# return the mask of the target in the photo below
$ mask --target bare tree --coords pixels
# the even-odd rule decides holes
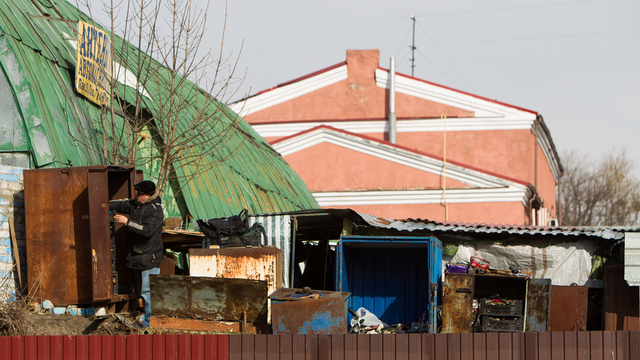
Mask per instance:
[[[238,58],[223,57],[224,31],[218,56],[214,57],[211,51],[203,49],[202,41],[207,38],[208,1],[201,9],[191,0],[128,0],[116,3],[103,3],[103,11],[108,14],[112,43],[113,71],[111,86],[113,97],[111,104],[104,105],[101,119],[94,119],[99,140],[92,143],[101,145],[100,150],[94,145],[92,149],[100,154],[105,163],[127,165],[145,168],[157,182],[159,196],[170,186],[174,194],[183,186],[231,155],[238,144],[229,144],[240,118],[227,108],[226,104],[243,78],[234,78]],[[82,3],[92,17],[90,3]],[[222,27],[226,29],[226,14]]]
[[[640,212],[640,183],[634,174],[635,166],[628,157],[625,150],[609,151],[599,162],[594,163],[586,156],[573,151],[563,154],[562,161],[565,169],[560,189],[562,205],[561,222],[563,226],[632,226],[638,224]]]

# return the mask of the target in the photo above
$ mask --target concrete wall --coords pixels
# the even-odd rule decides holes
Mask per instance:
[[[15,251],[19,253],[22,275],[22,280],[26,285],[26,242],[24,216],[23,177],[23,168],[8,166],[0,166],[0,301],[12,300],[19,291],[18,274],[14,256]],[[12,219],[18,249],[14,248],[9,224]]]

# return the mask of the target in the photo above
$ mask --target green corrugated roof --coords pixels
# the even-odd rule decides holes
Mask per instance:
[[[88,17],[66,1],[59,2],[19,0],[0,0],[0,69],[5,76],[0,76],[0,109],[3,119],[0,125],[0,152],[30,152],[33,168],[94,165],[102,161],[85,143],[98,150],[101,145],[99,133],[91,119],[100,119],[101,109],[75,92],[72,75],[75,71],[76,51],[73,42],[65,37],[73,39],[78,20],[92,22]],[[203,175],[182,186],[184,202],[194,219],[227,216],[238,213],[242,208],[247,208],[253,213],[268,213],[320,208],[303,182],[278,153],[243,120],[225,106],[218,127],[224,127],[237,122],[236,129],[223,148],[211,156],[200,156],[201,167],[213,167]],[[175,199],[170,189],[162,196],[169,204],[167,211],[169,216],[178,216],[180,201]],[[160,80],[145,85],[152,98],[159,99],[167,95]],[[179,175],[187,175],[196,169],[175,165]],[[207,96],[189,82],[188,89],[198,93],[203,100]],[[113,41],[114,46],[133,46],[116,37]],[[148,164],[144,175],[153,177],[154,164]],[[193,108],[184,111],[184,119],[188,119],[197,110]],[[155,104],[148,100],[145,104],[153,113]],[[116,123],[123,127],[123,119],[118,117]],[[190,124],[186,120],[180,125],[184,128]],[[221,130],[209,129],[213,135]]]

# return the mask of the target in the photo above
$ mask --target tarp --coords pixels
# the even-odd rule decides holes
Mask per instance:
[[[541,279],[551,279],[553,285],[568,285],[575,284],[581,286],[586,285],[592,287],[602,287],[602,281],[589,279],[592,269],[592,257],[597,249],[596,241],[582,241],[580,242],[572,242],[560,243],[543,247],[539,247],[527,245],[519,245],[505,246],[493,244],[487,244],[459,245],[457,253],[451,258],[450,263],[468,263],[472,255],[491,261],[491,269],[508,269],[512,267],[519,267],[521,271],[530,273],[532,278]]]

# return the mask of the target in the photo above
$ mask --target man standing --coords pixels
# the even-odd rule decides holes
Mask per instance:
[[[160,197],[154,195],[157,187],[154,182],[146,180],[133,185],[136,191],[134,199],[117,200],[109,202],[109,209],[120,213],[129,214],[128,218],[120,214],[114,215],[114,221],[125,225],[128,230],[127,245],[128,243],[127,263],[128,267],[136,270],[137,287],[139,295],[143,298],[145,315],[142,325],[148,327],[151,314],[150,294],[149,275],[156,275],[160,273],[160,265],[163,254],[163,246],[161,236],[162,230],[163,214]]]

